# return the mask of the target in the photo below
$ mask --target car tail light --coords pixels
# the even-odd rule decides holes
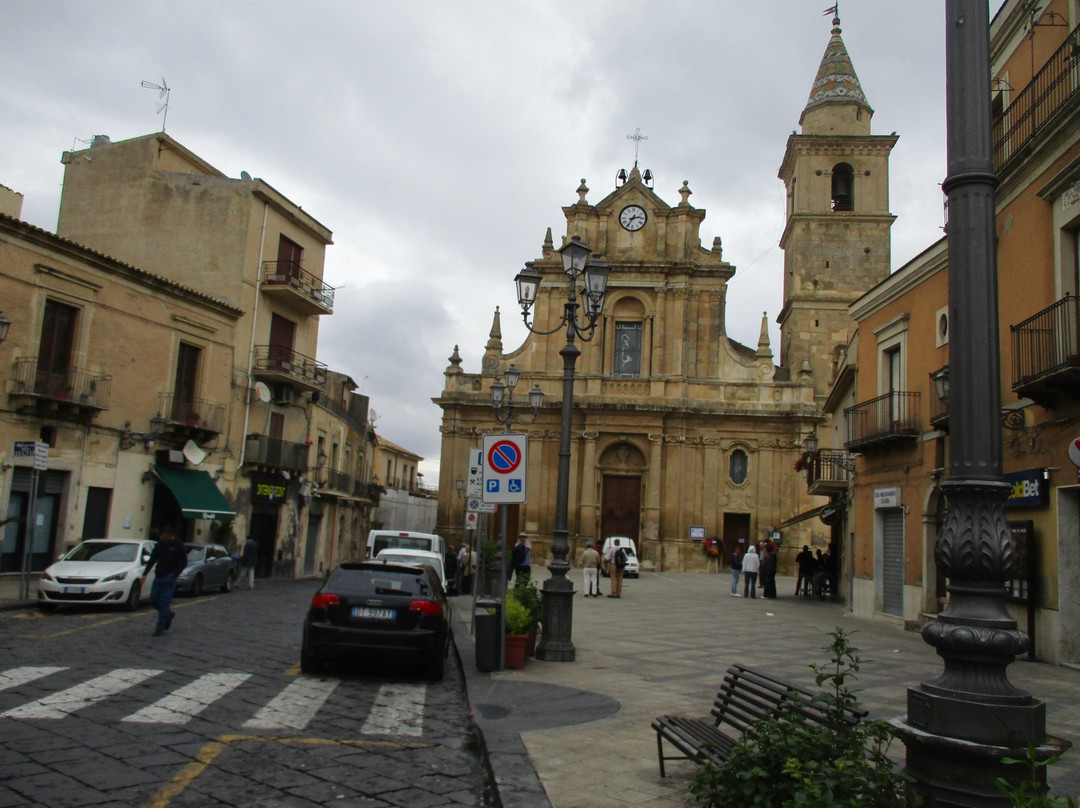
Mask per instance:
[[[325,608],[329,606],[335,606],[340,605],[340,599],[338,595],[326,593],[316,593],[313,598],[311,604],[311,608]]]
[[[438,616],[442,614],[442,607],[438,602],[429,600],[415,600],[410,603],[409,610],[418,612],[423,616]]]

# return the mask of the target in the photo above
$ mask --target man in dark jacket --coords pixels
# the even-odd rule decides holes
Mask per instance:
[[[527,578],[531,573],[531,546],[527,541],[526,533],[520,533],[516,543],[511,552],[511,565],[507,572],[507,581],[515,574]]]
[[[172,528],[166,526],[161,529],[160,537],[153,550],[140,580],[141,585],[145,585],[145,580],[150,570],[156,568],[156,575],[151,589],[150,602],[158,611],[158,619],[153,636],[162,636],[171,625],[175,616],[171,609],[171,603],[175,592],[177,578],[187,566],[187,550],[183,543],[175,539]]]

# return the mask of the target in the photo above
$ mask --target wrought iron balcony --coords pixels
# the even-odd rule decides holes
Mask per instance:
[[[263,267],[262,292],[273,295],[306,314],[332,314],[334,302],[335,289],[293,261],[264,261]]]
[[[94,373],[78,368],[69,368],[62,372],[50,372],[39,367],[38,357],[26,357],[15,360],[12,379],[13,383],[12,396],[25,399],[33,406],[72,412],[80,415],[108,409],[110,398],[112,377]]]
[[[821,449],[810,454],[805,463],[807,490],[810,494],[830,494],[847,490],[855,468],[855,457],[845,450]]]
[[[1077,27],[1037,73],[1029,84],[1016,94],[995,122],[993,128],[994,162],[999,174],[1030,152],[1029,145],[1049,126],[1063,120],[1069,110],[1076,111],[1080,90],[1080,28]]]
[[[263,435],[249,435],[246,440],[245,463],[293,471],[303,471],[309,468],[308,455],[311,448],[309,444],[292,442]]]
[[[333,470],[326,470],[324,469],[322,473],[323,482],[320,491],[327,493],[336,493],[346,494],[350,493],[352,489],[351,477],[347,473]]]
[[[1051,406],[1058,393],[1074,395],[1080,390],[1080,340],[1078,330],[1080,299],[1068,293],[1063,299],[1011,328],[1013,357],[1013,391],[1045,406]]]
[[[225,424],[226,406],[203,399],[195,399],[190,402],[177,399],[174,393],[159,394],[159,415],[169,427],[195,430],[212,435],[223,433]]]
[[[284,347],[271,345],[260,345],[255,348],[253,372],[256,378],[273,383],[280,383],[302,388],[309,391],[326,389],[327,366],[311,358]]]
[[[851,451],[860,451],[877,446],[883,446],[900,441],[914,441],[921,431],[918,416],[920,393],[894,391],[845,409],[845,448]]]

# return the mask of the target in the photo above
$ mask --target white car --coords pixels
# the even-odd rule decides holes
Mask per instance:
[[[432,551],[400,548],[388,548],[380,551],[376,557],[376,561],[385,561],[391,563],[422,564],[433,567],[445,591],[447,585],[445,572],[444,559],[440,554]]]
[[[82,542],[46,569],[39,580],[38,604],[41,611],[51,611],[61,605],[112,605],[134,610],[148,597],[154,577],[154,570],[148,574],[144,590],[139,579],[155,545],[153,540],[125,539],[95,539]]]

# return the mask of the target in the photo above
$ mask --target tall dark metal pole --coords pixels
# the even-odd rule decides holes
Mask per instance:
[[[570,566],[566,559],[569,550],[568,537],[568,504],[574,379],[576,362],[580,352],[575,343],[577,305],[573,282],[571,285],[570,298],[566,305],[567,343],[560,351],[564,363],[555,518],[551,551],[553,559],[548,568],[551,574],[542,587],[542,634],[534,656],[539,660],[558,661],[575,661],[575,650],[572,640],[572,628],[573,584],[567,577]]]
[[[1024,757],[1029,743],[1046,755],[1045,705],[1010,683],[1005,669],[1030,643],[1005,608],[1005,584],[1015,573],[1016,554],[1003,507],[1010,489],[1001,474],[1000,376],[995,228],[995,190],[998,184],[991,153],[989,22],[986,0],[946,0],[946,58],[948,175],[943,186],[948,196],[949,300],[950,324],[949,477],[942,485],[948,504],[947,517],[935,544],[935,560],[948,578],[948,604],[938,617],[923,628],[923,638],[945,662],[942,675],[908,690],[908,715],[895,722],[907,747],[907,771],[914,776],[928,808],[943,806],[1009,806],[994,784],[999,776],[1017,782],[1025,772],[1002,763],[1003,757]]]

